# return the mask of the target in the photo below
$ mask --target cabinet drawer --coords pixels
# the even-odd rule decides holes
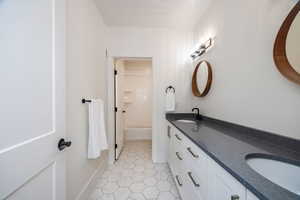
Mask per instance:
[[[170,140],[173,136],[174,134],[174,132],[176,129],[171,123],[167,122],[166,125],[167,123],[167,136]]]
[[[180,148],[182,144],[185,139],[185,137],[179,130],[175,129],[174,132],[173,138],[175,143],[173,143],[177,146],[180,146]]]
[[[178,145],[176,145],[173,147],[173,151],[171,152],[171,156],[173,161],[176,168],[178,168],[178,170],[180,170],[184,169],[184,163],[186,160],[182,151],[182,147],[181,149]]]
[[[175,174],[174,172],[173,177],[175,181],[176,185],[181,197],[181,199],[186,200],[194,200],[197,198],[193,198],[193,197],[190,190],[191,188],[185,176],[185,175],[182,170],[178,171],[175,171]]]
[[[181,143],[183,139],[183,135],[176,129],[172,126],[171,125],[169,130],[170,136],[169,143],[168,162],[170,167],[172,170],[173,171],[181,171],[183,167],[183,162],[185,161],[184,154],[182,151],[182,147]],[[176,134],[177,136],[177,137],[175,136]]]
[[[234,198],[234,197],[239,200],[245,200],[246,198],[246,188],[239,182],[213,160],[211,160],[209,166],[210,170],[209,179],[210,180],[212,185],[210,186],[209,197],[210,200],[215,200],[226,199],[230,200]]]
[[[174,174],[174,179],[176,183],[176,185],[179,191],[180,195],[183,200],[204,200],[198,198],[193,190],[193,189],[190,184],[186,175],[183,171],[181,171]]]
[[[173,177],[175,184],[182,199],[184,199],[183,195],[184,191],[184,181],[182,176],[183,175],[176,171],[174,172],[173,173]]]
[[[194,199],[200,200],[204,200],[206,199],[207,191],[207,181],[201,174],[197,173],[197,170],[195,170],[192,168],[185,170],[185,177],[187,180],[188,187],[190,188],[190,193],[195,197]]]
[[[187,139],[187,140],[184,141],[182,146],[184,154],[186,154],[183,156],[185,156],[192,166],[197,166],[195,167],[201,168],[206,165],[207,165],[207,155],[197,146],[194,143]]]

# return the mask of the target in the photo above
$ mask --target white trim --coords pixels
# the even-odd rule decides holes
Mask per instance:
[[[107,75],[107,86],[106,90],[107,98],[107,128],[108,134],[109,154],[109,164],[113,164],[115,161],[115,150],[114,146],[115,140],[115,129],[114,122],[115,118],[114,113],[115,115],[114,106],[114,57],[111,57],[108,51],[107,66],[107,71],[106,69]]]
[[[52,0],[52,126],[53,132],[56,132],[56,41],[56,18],[56,0]]]
[[[126,72],[122,74],[125,76],[139,76],[148,77],[152,77],[152,74],[138,73],[130,72]]]
[[[56,200],[57,194],[57,171],[56,166],[57,168],[57,163],[56,160],[53,164],[52,173],[53,184],[52,182],[53,192],[52,190],[53,198],[51,199]]]
[[[157,107],[157,100],[159,92],[159,88],[156,85],[155,74],[158,70],[156,69],[158,65],[157,65],[155,57],[151,56],[139,56],[141,57],[126,55],[125,56],[111,55],[109,54],[108,58],[109,62],[107,64],[107,103],[108,125],[107,129],[108,131],[110,148],[109,149],[109,163],[112,164],[115,162],[115,150],[114,146],[115,140],[115,134],[114,119],[115,121],[114,112],[114,80],[113,82],[114,74],[114,68],[113,64],[115,59],[131,59],[135,60],[139,59],[150,60],[152,61],[152,80],[153,90],[152,95],[153,93],[152,108],[152,158],[153,162],[162,162],[157,159],[158,148],[156,136],[157,127],[158,125],[156,119],[156,115],[155,115]]]
[[[89,199],[89,197],[93,191],[96,187],[98,177],[99,177],[103,174],[106,169],[108,165],[108,156],[107,152],[103,152],[102,155],[103,155],[102,160],[99,166],[91,176],[75,199],[76,200],[85,200]]]

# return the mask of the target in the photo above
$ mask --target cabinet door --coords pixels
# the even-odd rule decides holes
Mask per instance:
[[[169,147],[169,165],[172,171],[177,170],[177,171],[181,171],[183,166],[184,160],[185,162],[183,151],[182,153],[182,148],[181,141],[183,137],[182,135],[179,136],[180,133],[173,127],[172,126],[170,130],[171,134],[169,135],[171,135]]]
[[[182,173],[181,173],[175,169],[174,172],[172,172],[174,180],[175,180],[176,186],[182,199],[185,199],[183,193],[184,195],[184,191],[185,187],[184,188],[185,183],[183,178]]]
[[[198,172],[202,169],[193,169],[193,167],[190,167],[185,170],[185,176],[190,189],[189,193],[193,195],[195,200],[196,199],[199,200],[204,200],[208,198],[206,198],[207,192],[207,183],[205,178],[205,174],[200,173]]]
[[[175,170],[179,170],[174,173],[174,176],[177,188],[178,188],[180,195],[183,200],[203,200],[198,198],[197,197],[194,192],[192,187],[189,182],[186,175],[185,171],[181,169],[177,169]]]
[[[182,159],[181,147],[179,143],[178,145],[178,140],[175,136],[176,130],[172,125],[168,125],[167,131],[168,131],[169,142],[168,153],[168,162],[169,166],[171,169],[172,173],[174,173],[180,171],[181,171],[182,167],[181,168],[183,160],[179,160]]]
[[[245,200],[246,198],[246,189],[234,178],[223,169],[216,163],[212,163],[215,161],[211,161],[212,169],[210,175],[211,177],[208,179],[212,181],[209,192],[210,200]]]
[[[207,199],[208,192],[207,192],[209,184],[208,179],[208,159],[206,155],[200,148],[195,145],[189,140],[185,140],[183,144],[184,156],[186,159],[185,163],[186,175],[191,186],[193,190],[197,197],[197,198],[194,199],[202,200]]]

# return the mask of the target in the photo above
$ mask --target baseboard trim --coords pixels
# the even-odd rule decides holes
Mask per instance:
[[[104,152],[106,153],[103,153],[102,161],[99,166],[92,175],[82,189],[78,195],[76,199],[77,200],[87,200],[96,187],[97,181],[97,180],[103,173],[107,168],[108,164],[108,152]]]

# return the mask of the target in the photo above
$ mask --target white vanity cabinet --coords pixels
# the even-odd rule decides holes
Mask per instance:
[[[208,159],[207,155],[198,147],[191,141],[187,138],[188,137],[183,136],[183,142],[181,147],[182,149],[183,155],[185,159],[184,166],[185,164],[185,174],[187,178],[189,183],[189,187],[193,188],[192,189],[191,193],[195,194],[196,196],[195,200],[196,199],[203,200],[207,199],[208,192],[208,163],[207,159]]]
[[[168,157],[168,162],[172,172],[174,178],[182,199],[191,200],[205,200],[206,192],[207,191],[206,186],[207,182],[204,177],[208,174],[205,172],[206,168],[206,157],[203,153],[198,151],[198,148],[195,148],[191,142],[176,128],[168,123],[169,150]]]
[[[246,199],[249,200],[259,200],[253,193],[248,190],[247,191],[247,195]]]
[[[209,200],[218,200],[222,199],[229,200],[245,200],[246,198],[246,188],[240,183],[221,167],[213,161],[211,159],[210,163],[211,162],[210,166],[211,166],[209,174],[210,178],[209,196]]]
[[[188,138],[169,122],[167,122],[168,129],[169,143],[168,162],[181,196],[183,200],[255,200],[259,200],[252,195],[246,198],[246,188],[213,160]]]
[[[182,146],[183,139],[184,137],[182,133],[178,131],[175,127],[169,124],[168,127],[169,146],[168,159],[169,165],[171,169],[175,171],[175,170],[180,171],[184,168],[184,161],[185,161],[181,146]]]
[[[169,148],[168,157],[168,163],[170,167],[171,171],[177,187],[182,198],[183,199],[193,199],[193,198],[190,194],[190,188],[188,187],[188,183],[187,179],[185,175],[184,166],[184,161],[183,152],[182,154],[180,146],[181,148],[182,139],[183,137],[181,133],[179,133],[177,129],[171,125],[172,124],[167,123],[167,132],[169,140],[169,145],[168,150]]]

